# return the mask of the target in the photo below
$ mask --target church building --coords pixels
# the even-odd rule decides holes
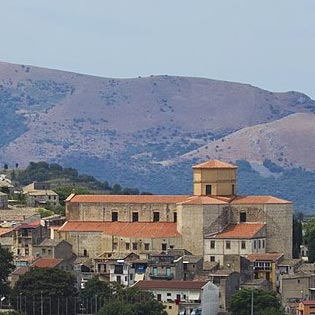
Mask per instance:
[[[72,244],[74,252],[78,255],[94,258],[105,253],[109,255],[114,252],[132,252],[140,254],[165,251],[169,249],[186,249],[194,255],[202,255],[205,261],[217,261],[221,263],[224,255],[237,255],[246,256],[252,253],[265,253],[278,252],[283,253],[285,258],[291,258],[292,252],[292,203],[272,196],[237,196],[237,166],[216,160],[211,160],[192,167],[193,171],[193,195],[79,195],[71,194],[66,201],[66,222],[58,231],[59,237],[66,240]]]

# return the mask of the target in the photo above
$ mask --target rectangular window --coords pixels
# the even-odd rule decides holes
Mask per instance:
[[[126,243],[125,246],[126,244],[126,249],[127,251],[130,250],[130,243]]]
[[[211,195],[212,193],[212,185],[206,185],[206,195]]]
[[[171,275],[171,268],[170,267],[166,267],[166,275],[169,276]]]
[[[246,249],[246,241],[241,241],[241,249]]]
[[[135,242],[131,245],[133,245],[133,250],[137,250],[137,245],[139,245]]]
[[[162,251],[166,251],[167,249],[167,244],[166,243],[162,243],[161,245]]]
[[[232,184],[232,195],[235,195],[235,186],[236,185]]]
[[[215,249],[215,242],[216,241],[212,240],[210,242],[210,247],[211,249]]]
[[[173,215],[173,221],[176,222],[177,222],[177,212],[174,212]]]
[[[262,240],[262,248],[265,248],[265,240]]]
[[[161,294],[157,294],[157,300],[160,301],[161,301]]]
[[[260,250],[261,247],[261,240],[258,240],[258,246]]]
[[[211,262],[215,262],[215,256],[210,256],[210,260]]]
[[[254,249],[256,249],[256,241],[255,239],[253,245]]]
[[[167,296],[170,297],[171,295],[171,293],[167,292]]]
[[[132,215],[132,222],[138,222],[139,220],[139,216],[138,212],[133,212]]]
[[[226,249],[231,249],[231,242],[230,241],[226,241]]]
[[[246,222],[246,212],[240,212],[240,223]]]
[[[112,212],[112,222],[118,221],[118,212]]]
[[[117,250],[118,246],[118,244],[119,243],[115,242],[113,244],[113,250]]]
[[[149,243],[145,243],[144,246],[144,250],[148,251],[150,248],[149,244],[150,245]]]
[[[153,222],[159,222],[160,218],[160,213],[158,212],[154,212],[153,215]]]

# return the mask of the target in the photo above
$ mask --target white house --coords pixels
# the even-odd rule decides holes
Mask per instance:
[[[152,292],[157,300],[166,304],[168,314],[176,314],[184,315],[195,314],[197,310],[202,310],[202,315],[217,315],[219,303],[219,288],[210,281],[191,281],[169,280],[171,281],[163,280],[146,280],[142,281],[138,281],[134,286],[142,290]]]
[[[252,253],[266,253],[266,231],[265,224],[245,222],[247,223],[231,224],[227,226],[221,231],[207,235],[204,241],[204,245],[205,261],[218,262],[223,266],[224,255],[238,255],[246,257]]]

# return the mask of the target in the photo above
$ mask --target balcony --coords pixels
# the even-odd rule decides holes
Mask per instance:
[[[172,280],[174,278],[174,274],[173,273],[167,274],[163,273],[165,274],[159,273],[161,274],[150,273],[149,275],[151,279],[157,279],[168,280]]]

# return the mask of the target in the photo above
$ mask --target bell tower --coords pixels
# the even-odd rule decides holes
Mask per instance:
[[[193,166],[193,195],[203,196],[207,195],[218,196],[231,196],[236,195],[236,186],[237,170],[237,166],[216,160],[209,160],[209,161]]]

